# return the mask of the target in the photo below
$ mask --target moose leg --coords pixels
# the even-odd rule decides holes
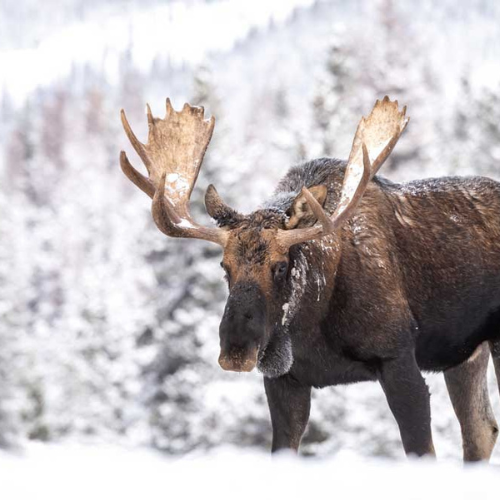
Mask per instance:
[[[459,421],[461,428],[463,447],[464,461],[470,461],[489,460],[497,438],[498,428],[491,408],[487,385],[487,372],[489,357],[489,349],[486,342],[478,347],[472,356],[465,362],[444,372],[445,380],[453,407]]]
[[[309,418],[311,395],[311,387],[299,385],[292,379],[286,375],[276,378],[272,378],[264,377],[264,384],[271,416],[273,432],[272,451],[273,453],[281,449],[290,449],[297,451]]]
[[[383,361],[380,370],[380,382],[385,393],[390,408],[398,424],[404,448],[407,455],[412,454],[419,456],[426,455],[435,455],[431,431],[430,398],[428,388],[416,362],[414,352],[407,352],[394,359]]]

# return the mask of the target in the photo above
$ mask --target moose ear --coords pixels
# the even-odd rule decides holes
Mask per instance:
[[[286,229],[294,229],[312,226],[317,220],[307,201],[305,195],[299,194],[294,200],[288,212],[289,214],[289,218],[285,224]],[[321,206],[323,206],[326,200],[327,194],[327,188],[323,185],[316,185],[308,189]]]
[[[210,184],[207,189],[205,196],[205,204],[207,212],[217,223],[218,227],[228,227],[230,228],[241,220],[241,215],[225,203],[217,192],[214,186]]]

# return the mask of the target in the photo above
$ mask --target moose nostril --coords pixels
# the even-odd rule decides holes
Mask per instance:
[[[245,314],[243,315],[246,320],[250,320],[254,317],[253,316],[250,312],[245,312],[247,313],[243,313]]]

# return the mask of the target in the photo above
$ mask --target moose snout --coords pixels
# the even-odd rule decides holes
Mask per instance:
[[[244,372],[251,371],[257,364],[259,349],[262,344],[265,330],[265,303],[263,294],[257,284],[249,283],[235,285],[229,297],[219,329],[221,350],[219,358],[219,364],[225,370]]]
[[[218,361],[221,368],[227,371],[244,372],[249,372],[253,370],[257,364],[259,348],[257,347],[248,352],[244,353],[238,353],[226,354],[221,351]]]

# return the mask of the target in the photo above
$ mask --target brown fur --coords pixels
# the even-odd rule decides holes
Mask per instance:
[[[500,185],[491,180],[478,178],[467,179],[449,178],[398,185],[378,178],[371,182],[356,210],[342,228],[334,234],[283,250],[276,240],[276,231],[287,227],[314,224],[315,220],[298,193],[303,185],[314,190],[318,178],[327,189],[325,212],[332,214],[339,198],[344,169],[336,164],[318,163],[304,166],[305,172],[291,172],[281,186],[293,190],[290,194],[278,192],[275,204],[246,216],[233,217],[222,261],[229,274],[230,297],[221,326],[240,342],[246,337],[245,319],[238,320],[238,328],[232,330],[228,311],[251,310],[243,289],[261,290],[265,310],[265,333],[258,343],[260,351],[258,365],[264,375],[275,435],[273,449],[298,446],[308,414],[308,388],[378,379],[381,383],[400,428],[407,453],[434,454],[430,425],[429,394],[419,370],[444,370],[451,398],[462,427],[465,460],[488,459],[496,438],[496,429],[485,387],[485,353],[468,360],[483,341],[489,340],[497,351],[500,334]],[[275,266],[284,262],[289,264],[286,281],[278,285],[274,273]],[[296,393],[286,405],[279,395]]]

